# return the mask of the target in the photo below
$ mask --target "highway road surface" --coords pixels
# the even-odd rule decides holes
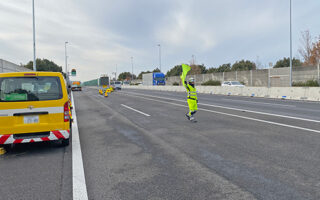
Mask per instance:
[[[186,102],[186,93],[126,89],[114,92],[106,98],[98,94],[98,89],[84,88],[82,92],[73,92],[75,105],[77,126],[81,147],[77,148],[74,144],[63,148],[50,143],[18,145],[12,149],[7,147],[7,153],[0,156],[0,199],[72,199],[79,186],[86,188],[88,199],[126,199],[130,200],[149,199],[154,200],[197,199],[242,199],[283,200],[320,199],[320,104],[316,102],[307,102],[199,94],[199,110],[196,114],[197,124],[186,120],[185,114],[188,110]],[[81,156],[83,163],[72,166],[72,159],[74,155]],[[78,178],[82,169],[84,178]]]

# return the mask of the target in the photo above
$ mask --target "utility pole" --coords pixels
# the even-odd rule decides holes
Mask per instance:
[[[68,76],[67,63],[67,46],[68,42],[66,40],[65,45],[65,70],[66,76]]]
[[[32,0],[33,17],[33,71],[36,71],[36,51],[35,36],[35,15],[34,11],[35,13],[34,4],[34,0]]]
[[[131,57],[132,70],[132,77],[131,81],[133,81],[133,57]]]
[[[290,87],[292,87],[292,0],[290,0]]]
[[[159,61],[160,73],[161,71],[161,46],[162,45],[158,44],[159,48]]]
[[[68,57],[67,54],[67,46],[68,42],[66,40],[65,45],[65,66],[66,80],[68,85],[69,83],[69,77],[68,70],[67,57]]]

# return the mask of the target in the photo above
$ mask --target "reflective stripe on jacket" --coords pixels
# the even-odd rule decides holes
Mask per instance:
[[[197,92],[195,87],[193,87],[189,84],[185,84],[185,86],[187,90],[188,96],[187,95],[188,99],[198,100],[197,99]]]

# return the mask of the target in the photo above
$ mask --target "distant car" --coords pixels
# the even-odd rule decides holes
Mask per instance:
[[[122,82],[120,81],[114,81],[113,84],[112,84],[115,90],[121,90],[121,88]]]
[[[225,86],[238,87],[243,87],[245,86],[238,81],[224,81],[221,85],[221,86]]]

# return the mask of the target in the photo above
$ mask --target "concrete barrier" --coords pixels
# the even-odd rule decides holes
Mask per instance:
[[[271,98],[284,99],[299,100],[320,101],[320,87],[273,87],[269,88],[265,87],[232,87],[210,86],[196,86],[198,93],[215,94],[223,95],[240,96],[256,97]],[[139,89],[152,90],[164,91],[183,92],[186,90],[183,86],[130,86],[124,85],[123,88]]]

